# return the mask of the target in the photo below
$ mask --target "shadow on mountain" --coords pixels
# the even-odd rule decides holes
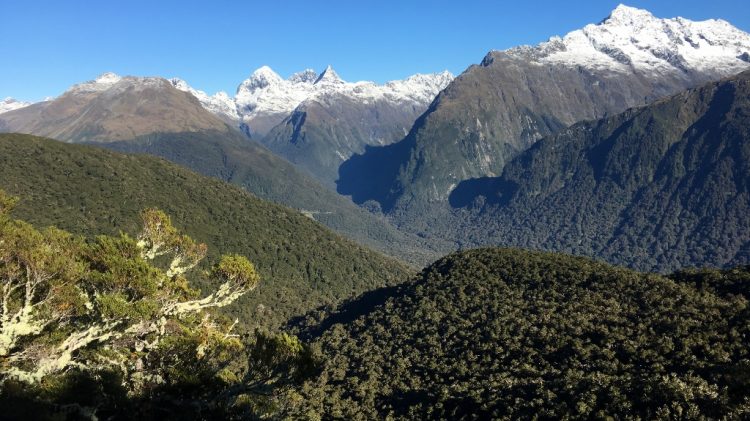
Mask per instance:
[[[343,195],[351,196],[353,201],[360,205],[370,200],[379,202],[384,213],[393,208],[393,196],[391,192],[391,187],[398,176],[401,165],[408,160],[409,155],[415,144],[414,136],[408,136],[403,140],[387,146],[367,146],[363,154],[356,154],[340,165],[339,170],[339,178],[336,182],[337,186],[337,192]]]
[[[336,324],[348,324],[360,317],[370,313],[375,309],[385,303],[388,299],[401,296],[407,293],[407,288],[413,288],[412,284],[408,283],[394,286],[379,288],[365,293],[343,304],[333,311],[329,308],[321,307],[308,314],[319,312],[326,312],[324,318],[318,322],[311,323],[307,321],[307,315],[291,318],[287,325],[290,328],[299,330],[298,335],[302,340],[307,341],[317,338],[329,329]]]
[[[469,206],[494,205],[498,205],[503,206],[508,204],[515,194],[518,189],[518,185],[514,182],[505,180],[500,177],[482,177],[463,181],[449,194],[449,202],[452,208],[460,208]]]
[[[369,201],[377,201],[380,205],[382,212],[387,213],[392,209],[399,192],[391,190],[398,178],[400,169],[404,164],[409,162],[410,156],[416,145],[416,133],[420,127],[424,126],[426,118],[434,111],[438,101],[434,101],[430,106],[414,123],[409,133],[403,140],[384,146],[366,146],[364,154],[356,154],[340,165],[339,170],[339,178],[336,182],[338,194],[350,196],[356,204],[361,205]]]

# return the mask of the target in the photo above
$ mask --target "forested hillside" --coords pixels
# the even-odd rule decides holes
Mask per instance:
[[[670,271],[689,266],[724,266],[750,263],[750,151],[750,71],[739,75],[601,120],[578,124],[538,143],[507,165],[501,177],[477,179],[459,185],[450,197],[458,220],[441,226],[468,247],[483,244],[516,246],[600,257],[609,262],[644,270]]]
[[[750,332],[748,302],[750,298],[750,266],[725,271],[711,270],[679,272],[668,276],[640,273],[579,257],[509,249],[480,249],[447,256],[424,270],[415,280],[398,287],[372,292],[346,305],[338,312],[303,330],[323,348],[323,373],[304,387],[297,414],[318,414],[325,419],[567,419],[679,419],[718,418],[741,419],[750,416]]]
[[[302,313],[325,303],[333,303],[371,289],[401,281],[408,271],[402,264],[356,245],[301,214],[284,207],[263,201],[234,186],[195,173],[153,157],[125,155],[88,146],[72,145],[27,135],[1,134],[0,139],[0,188],[21,199],[13,215],[40,227],[53,225],[80,235],[115,234],[122,230],[133,235],[140,227],[139,211],[156,206],[171,215],[175,224],[198,241],[208,244],[210,253],[242,253],[255,263],[264,282],[255,293],[238,302],[230,311],[247,323],[242,327],[249,330],[256,326],[278,326],[291,316]]]

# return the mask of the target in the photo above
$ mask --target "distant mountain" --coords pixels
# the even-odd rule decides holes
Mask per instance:
[[[448,72],[430,75],[415,75],[401,81],[394,81],[383,85],[361,82],[350,84],[344,83],[334,76],[329,76],[333,71],[329,68],[312,86],[314,92],[299,105],[266,135],[260,140],[272,150],[313,175],[325,184],[334,188],[339,175],[339,166],[353,155],[364,152],[366,146],[381,146],[390,144],[403,138],[416,120],[427,108],[435,97],[454,77]]]
[[[80,142],[87,141],[108,142],[128,139],[155,132],[171,133],[210,130],[225,132],[231,130],[225,123],[206,111],[196,97],[176,89],[165,79],[146,77],[121,77],[112,73],[105,73],[95,80],[75,85],[54,100],[39,103],[2,114],[0,121],[5,131],[27,133],[54,138],[59,140]]]
[[[631,419],[747,419],[750,382],[748,375],[748,347],[750,343],[747,302],[750,297],[750,266],[724,271],[709,270],[681,272],[668,276],[640,273],[583,258],[557,254],[505,249],[478,249],[450,255],[434,263],[413,280],[399,286],[372,291],[351,302],[309,329],[323,353],[321,374],[301,388],[302,397],[290,418],[343,419]]]
[[[450,248],[439,242],[430,245],[418,237],[400,233],[384,219],[371,214],[305,175],[284,159],[280,158],[258,143],[250,140],[206,109],[192,93],[179,90],[170,81],[160,78],[122,77],[106,73],[94,81],[76,85],[58,98],[0,115],[0,131],[10,131],[49,136],[63,141],[96,144],[121,151],[156,155],[204,174],[239,185],[262,198],[295,208],[352,239],[417,265],[422,265],[436,257],[438,252]]]
[[[183,80],[178,78],[172,78],[168,80],[174,87],[182,91],[188,92],[198,99],[205,109],[219,117],[224,121],[232,126],[236,126],[239,118],[234,101],[226,92],[219,92],[210,96],[203,91],[194,89]]]
[[[417,74],[404,79],[378,85],[372,82],[345,82],[330,65],[319,74],[309,68],[284,79],[267,66],[263,66],[239,85],[234,99],[222,91],[212,96],[190,86],[183,80],[175,78],[169,80],[176,88],[194,95],[204,107],[227,123],[262,143],[330,188],[335,189],[340,165],[354,154],[363,153],[366,146],[381,146],[390,144],[403,138],[416,120],[427,108],[439,92],[449,84],[454,76],[447,71],[434,74]]]
[[[601,120],[577,124],[539,142],[506,165],[502,177],[474,179],[461,183],[451,194],[450,201],[457,209],[439,228],[466,247],[480,244],[498,244],[559,251],[602,258],[610,262],[644,270],[668,271],[687,266],[728,266],[750,263],[750,125],[750,76],[748,72]],[[439,222],[427,220],[426,224],[437,226]]]
[[[10,97],[8,97],[1,101],[0,102],[0,114],[17,109],[21,108],[26,107],[33,104],[29,102],[19,101]]]
[[[378,286],[393,284],[409,274],[403,265],[344,239],[312,220],[290,209],[261,200],[238,188],[153,157],[127,155],[88,146],[64,144],[53,140],[18,134],[0,134],[0,188],[21,198],[13,215],[41,227],[53,225],[81,235],[116,234],[122,230],[134,236],[140,228],[139,212],[147,207],[159,207],[171,216],[175,225],[197,240],[208,244],[211,262],[223,253],[237,253],[248,256],[256,265],[262,277],[261,285],[229,310],[243,320],[242,329],[252,330],[256,326],[275,327],[285,322],[289,317],[309,311],[324,303],[332,304]]]
[[[525,46],[489,53],[479,65],[472,66],[452,82],[437,98],[429,111],[416,123],[406,138],[397,144],[381,148],[369,148],[362,156],[356,156],[341,166],[338,190],[353,197],[359,203],[375,201],[402,225],[409,226],[428,213],[447,212],[449,195],[460,182],[474,178],[499,176],[507,162],[540,139],[579,121],[604,117],[707,82],[735,74],[750,67],[750,35],[721,20],[694,22],[682,18],[658,19],[646,11],[620,5],[600,24],[590,25],[534,47]],[[381,169],[376,176],[373,169]]]
[[[425,108],[442,88],[453,78],[449,72],[427,75],[416,75],[401,81],[394,81],[381,85],[370,82],[345,82],[330,65],[320,75],[310,69],[296,73],[285,80],[266,65],[257,70],[238,87],[235,100],[241,123],[247,133],[253,136],[261,138],[300,106],[307,102],[321,102],[329,104],[340,98],[350,103],[369,104],[389,103],[404,104]]]

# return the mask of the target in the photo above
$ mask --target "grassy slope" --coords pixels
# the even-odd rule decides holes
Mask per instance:
[[[0,138],[0,187],[22,199],[14,215],[40,226],[52,225],[81,234],[112,234],[122,230],[133,235],[139,228],[139,211],[146,207],[159,207],[172,216],[174,224],[199,241],[207,243],[212,257],[219,253],[234,252],[246,255],[256,264],[262,276],[263,285],[230,310],[250,323],[276,327],[291,315],[299,314],[325,303],[331,303],[401,279],[408,272],[403,265],[344,239],[299,213],[281,206],[262,201],[238,188],[200,175],[154,157],[125,155],[87,146],[63,144],[55,141],[26,135],[2,134]]]

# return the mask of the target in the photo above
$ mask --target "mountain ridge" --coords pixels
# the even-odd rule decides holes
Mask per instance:
[[[442,243],[433,246],[414,236],[399,232],[384,219],[366,212],[344,197],[325,187],[259,143],[249,139],[203,107],[196,97],[175,87],[172,82],[162,78],[121,77],[114,74],[105,74],[96,80],[76,85],[54,100],[0,114],[0,131],[56,136],[57,140],[80,143],[89,143],[130,153],[146,153],[162,157],[206,175],[239,185],[261,198],[283,204],[307,213],[343,235],[416,265],[421,265],[437,256],[435,250],[447,248]]]

